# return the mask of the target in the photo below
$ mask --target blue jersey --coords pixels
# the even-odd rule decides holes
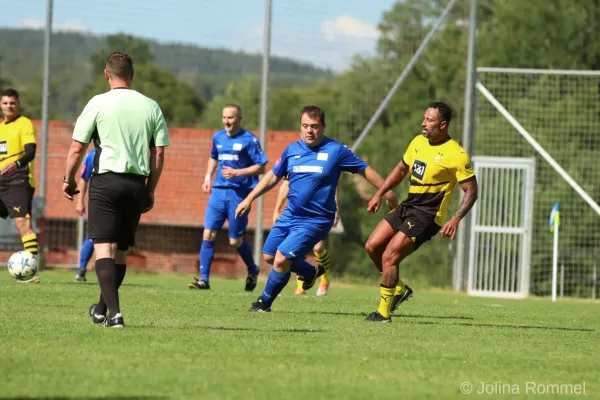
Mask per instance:
[[[301,140],[291,144],[284,151],[272,170],[278,177],[288,177],[289,183],[288,203],[284,213],[296,217],[308,217],[318,222],[332,222],[336,212],[335,194],[341,172],[345,171],[356,173],[364,171],[368,165],[345,145],[326,137],[318,147],[311,148]]]
[[[80,177],[84,179],[85,181],[89,181],[90,178],[93,172],[94,166],[94,159],[96,151],[97,150],[93,149],[86,154],[81,166],[80,173]]]
[[[211,158],[217,160],[218,164],[215,181],[212,187],[219,188],[225,188],[244,189],[250,191],[255,187],[258,182],[258,176],[242,176],[225,179],[221,172],[223,167],[227,166],[236,169],[240,169],[249,167],[253,165],[263,165],[269,162],[261,148],[260,143],[256,137],[250,132],[243,129],[235,136],[229,136],[224,129],[214,133],[211,155]]]

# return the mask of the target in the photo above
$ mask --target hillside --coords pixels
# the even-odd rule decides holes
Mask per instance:
[[[157,65],[167,68],[176,76],[192,86],[204,100],[210,101],[214,96],[222,94],[229,83],[245,75],[261,73],[262,59],[261,54],[249,54],[221,49],[211,49],[171,43],[167,44],[152,42],[151,50],[156,59]],[[71,120],[77,113],[83,88],[91,82],[91,67],[88,56],[104,48],[105,42],[104,37],[78,33],[55,33],[52,39],[52,80],[56,93],[53,114]],[[41,87],[43,52],[43,30],[12,29],[2,28],[0,32],[0,69],[2,76],[11,80],[13,84],[27,92],[34,92]],[[317,79],[331,76],[331,72],[292,60],[273,56],[270,62],[270,86],[279,88],[301,86],[308,84]]]

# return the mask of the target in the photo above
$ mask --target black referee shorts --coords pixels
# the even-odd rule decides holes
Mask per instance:
[[[417,209],[407,207],[401,204],[395,209],[388,213],[384,218],[391,226],[395,233],[402,232],[407,236],[411,238],[415,244],[417,249],[424,243],[428,241],[438,233],[441,227],[434,222],[434,216]]]
[[[145,181],[145,176],[129,174],[103,173],[92,177],[89,190],[88,219],[88,236],[95,243],[117,243],[117,249],[125,251],[135,244],[135,236],[140,217],[147,200],[147,193]]]

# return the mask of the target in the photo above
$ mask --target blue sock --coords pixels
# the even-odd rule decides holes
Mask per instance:
[[[203,240],[201,247],[199,259],[200,263],[200,279],[207,282],[209,281],[209,278],[211,266],[214,256],[214,241]]]
[[[310,281],[315,278],[316,271],[315,267],[302,258],[298,257],[292,260],[291,271],[298,275],[303,276],[304,281]]]
[[[257,275],[258,271],[258,268],[254,262],[252,253],[251,248],[247,241],[243,240],[241,246],[237,250],[247,267],[248,275]]]
[[[82,243],[82,247],[80,253],[79,261],[79,265],[80,269],[85,271],[87,269],[87,265],[93,254],[94,250],[94,246],[92,240],[88,238],[86,238],[86,240]]]
[[[271,269],[266,284],[265,288],[261,295],[262,299],[266,305],[270,306],[278,295],[283,289],[287,284],[290,278],[291,274],[289,271],[283,273],[275,271],[275,269]]]

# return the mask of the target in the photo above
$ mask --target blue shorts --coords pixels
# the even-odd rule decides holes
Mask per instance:
[[[249,192],[244,190],[221,188],[213,188],[206,208],[204,225],[205,229],[216,231],[220,231],[223,226],[226,219],[229,221],[228,229],[230,238],[235,239],[242,237],[248,224],[248,218],[249,212],[242,216],[235,218],[235,211],[240,202],[244,200]]]
[[[274,256],[278,249],[287,259],[291,260],[297,257],[303,258],[310,252],[317,243],[326,238],[333,225],[333,221],[319,223],[312,220],[302,220],[295,218],[287,217],[284,212],[272,228],[265,242],[263,249],[263,254],[272,255]]]

